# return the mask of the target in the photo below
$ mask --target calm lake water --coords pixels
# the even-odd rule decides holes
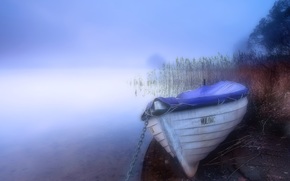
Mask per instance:
[[[128,70],[74,69],[39,69],[29,70],[22,69],[20,70],[1,70],[0,79],[0,180],[11,181],[69,181],[124,180],[143,126],[140,116],[150,97],[135,97],[134,90],[127,82],[134,77],[136,71]],[[144,144],[134,170],[135,175],[132,180],[139,180],[141,172],[143,158],[151,138],[147,132]]]

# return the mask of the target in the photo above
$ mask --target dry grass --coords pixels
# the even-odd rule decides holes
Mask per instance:
[[[290,63],[283,61],[279,61],[275,62],[273,61],[269,62],[257,64],[258,65],[244,65],[240,67],[237,72],[237,76],[240,82],[244,83],[250,90],[250,98],[252,105],[255,109],[257,115],[256,116],[264,120],[266,119],[270,119],[275,122],[281,122],[290,121]]]

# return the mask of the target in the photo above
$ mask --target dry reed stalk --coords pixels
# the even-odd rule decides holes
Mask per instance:
[[[215,162],[213,162],[220,158],[221,158],[226,155],[235,150],[244,147],[246,147],[253,142],[250,141],[252,140],[251,135],[246,135],[238,139],[229,141],[230,142],[222,143],[224,144],[228,144],[234,142],[234,143],[221,151],[216,154],[218,155],[211,160],[205,164],[204,164],[205,166],[210,165],[218,165],[222,163],[221,161]]]

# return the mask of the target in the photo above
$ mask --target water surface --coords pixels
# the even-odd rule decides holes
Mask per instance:
[[[13,181],[27,181],[52,180],[56,181],[75,180],[124,180],[128,168],[143,125],[139,118],[149,98],[135,97],[133,88],[127,83],[136,71],[120,70],[86,69],[22,69],[20,70],[2,70],[0,74],[0,174],[0,180]],[[133,180],[139,180],[143,157],[151,137],[147,135],[134,171]]]

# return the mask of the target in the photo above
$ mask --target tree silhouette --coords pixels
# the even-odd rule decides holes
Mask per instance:
[[[248,44],[251,51],[265,55],[269,56],[274,55],[274,56],[281,55],[290,55],[290,0],[280,0],[276,1],[266,17],[261,19],[259,23],[249,37]]]

